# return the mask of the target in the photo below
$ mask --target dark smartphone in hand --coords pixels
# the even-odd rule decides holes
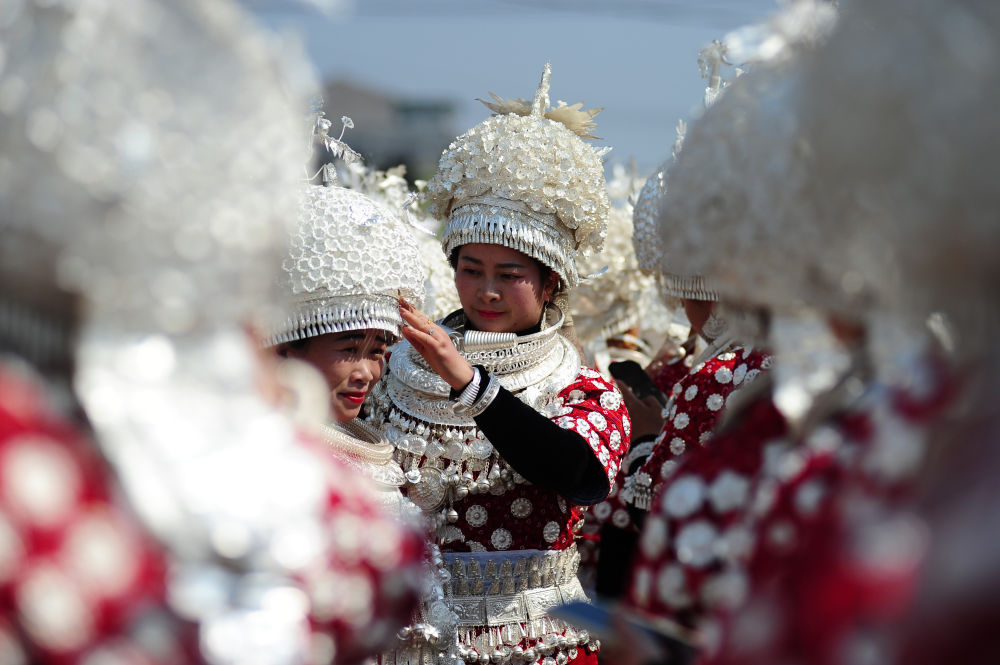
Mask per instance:
[[[658,388],[639,363],[633,360],[624,360],[626,361],[613,362],[609,364],[609,370],[613,377],[625,383],[639,399],[652,395],[662,406],[666,406],[666,398]]]

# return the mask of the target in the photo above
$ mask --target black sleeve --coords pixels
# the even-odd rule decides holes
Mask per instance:
[[[562,428],[524,403],[504,388],[500,388],[498,395],[486,410],[474,420],[504,460],[518,473],[536,486],[555,491],[572,503],[579,505],[590,505],[605,499],[610,490],[607,473],[584,439],[575,432]]]

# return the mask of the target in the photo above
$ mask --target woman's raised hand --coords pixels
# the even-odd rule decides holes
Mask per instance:
[[[474,369],[458,351],[444,329],[435,323],[427,316],[404,299],[399,298],[399,308],[404,324],[401,330],[402,335],[423,357],[431,368],[454,389],[461,390],[471,381],[474,375]]]

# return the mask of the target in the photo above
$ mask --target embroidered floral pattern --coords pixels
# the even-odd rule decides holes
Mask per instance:
[[[700,477],[692,475],[685,475],[674,480],[667,488],[662,505],[666,513],[676,518],[687,517],[699,509],[705,497],[706,488],[704,483]]]
[[[751,491],[750,478],[763,463],[765,445],[785,435],[784,421],[768,400],[759,400],[750,406],[741,420],[743,427],[716,438],[704,447],[690,447],[682,456],[668,459],[661,464],[671,472],[660,478],[661,489],[650,508],[640,540],[636,566],[649,572],[643,576],[635,575],[630,586],[630,602],[647,611],[676,617],[678,612],[699,612],[738,597],[745,592],[737,578],[718,574],[720,566],[739,557],[746,557],[753,547],[753,536],[737,520],[750,508]]]
[[[583,511],[567,503],[563,497],[529,483],[517,483],[511,488],[496,484],[489,492],[472,494],[456,503],[455,508],[464,518],[455,523],[456,531],[452,547],[459,550],[471,548],[470,543],[480,543],[491,549],[501,549],[496,543],[506,544],[504,549],[564,549],[574,542],[574,526],[582,519]],[[609,477],[608,488],[618,471],[626,448],[622,443],[627,440],[625,430],[629,420],[624,404],[607,381],[599,377],[589,378],[582,373],[556,398],[563,401],[568,412],[552,419],[561,428],[575,432],[587,442],[595,458],[604,468]],[[608,394],[616,397],[618,408],[611,411],[602,405],[608,402]],[[559,525],[555,532],[550,524]]]
[[[731,382],[733,377],[732,370],[728,367],[724,366],[720,367],[715,371],[714,376],[717,382],[721,384],[727,384]]]
[[[600,396],[600,406],[605,409],[615,410],[619,409],[622,403],[622,399],[619,393],[615,390],[610,390],[602,393]]]
[[[558,523],[551,520],[550,522],[546,523],[543,529],[543,537],[546,542],[551,543],[555,542],[559,538],[560,532],[560,527]]]
[[[659,441],[643,465],[642,470],[655,480],[650,492],[656,494],[662,478],[670,474],[665,464],[670,458],[687,454],[710,439],[713,431],[727,404],[727,400],[736,389],[745,387],[759,374],[769,356],[758,350],[745,351],[741,346],[719,354],[695,367],[675,384],[672,392],[675,396]]]
[[[588,414],[587,418],[591,425],[599,431],[603,431],[607,426],[607,422],[603,415],[600,412],[594,411]]]

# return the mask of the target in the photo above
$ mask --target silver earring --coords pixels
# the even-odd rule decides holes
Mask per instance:
[[[712,340],[719,338],[729,328],[729,324],[727,320],[722,318],[716,317],[713,311],[702,326],[702,335]]]

